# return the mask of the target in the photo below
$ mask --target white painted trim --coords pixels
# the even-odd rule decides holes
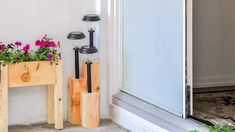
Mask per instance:
[[[187,74],[187,82],[186,82],[190,87],[190,114],[193,115],[193,0],[187,0],[187,52],[186,50],[187,54],[187,68],[186,66]]]
[[[121,12],[121,8],[122,0],[108,0],[109,5],[109,12],[108,39],[108,63],[109,61],[108,68],[108,77],[109,97],[109,104],[112,104],[112,96],[120,92],[120,90],[122,86],[122,57],[121,30],[121,15],[120,17]]]
[[[103,103],[104,104],[100,105],[104,107],[101,107],[102,115],[100,115],[104,118],[109,118],[109,107],[108,100],[109,102],[108,93],[108,73],[107,69],[108,65],[107,53],[108,47],[107,48],[108,42],[108,26],[107,28],[108,22],[108,0],[99,0],[98,2],[100,7],[99,8],[100,16],[102,20],[102,21],[99,22],[100,33],[99,38],[100,36],[100,44],[99,48],[100,52],[99,51],[100,59],[100,80],[101,94],[103,95],[101,98],[101,103]]]
[[[129,130],[133,131],[134,132],[169,132],[169,131],[165,129],[151,123],[152,122],[147,121],[144,119],[122,108],[115,105],[111,105],[113,106],[110,106],[110,111],[112,120],[117,123]]]
[[[186,8],[185,10],[186,6],[186,0],[183,0],[183,6],[184,8],[182,13],[183,13],[182,15],[184,16],[183,19],[183,118],[186,118],[186,92],[185,94],[186,88],[186,84],[185,80],[186,76],[186,66],[185,68],[186,64],[186,15],[185,15],[186,13]]]

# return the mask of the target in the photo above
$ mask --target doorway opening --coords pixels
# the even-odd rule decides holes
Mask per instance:
[[[213,0],[213,2],[209,0],[194,0],[193,5],[193,87],[193,116],[197,118],[208,122],[214,124],[235,125],[235,16],[234,18],[235,11],[234,4],[235,6],[235,1],[229,0],[225,1],[217,0]]]

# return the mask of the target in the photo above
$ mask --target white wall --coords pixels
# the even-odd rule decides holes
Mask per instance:
[[[83,15],[91,12],[95,12],[100,13],[100,0],[19,0],[21,1],[13,0],[0,0],[0,41],[8,43],[9,42],[21,41],[24,43],[29,43],[34,45],[34,40],[41,38],[45,33],[52,37],[56,40],[60,41],[62,45],[61,49],[63,60],[63,70],[64,111],[65,118],[67,118],[67,79],[74,75],[74,55],[72,49],[73,48],[70,41],[66,39],[67,34],[71,31],[78,30],[85,32],[87,31],[85,23],[81,20]],[[9,89],[9,124],[26,124],[33,123],[42,122],[46,121],[46,108],[45,106],[46,102],[45,89],[45,85],[40,87],[30,87],[17,89]],[[101,118],[108,118],[107,96],[106,81],[101,80]],[[101,68],[101,72],[102,77],[106,77],[106,71],[102,70],[105,68]],[[106,52],[101,50],[100,53],[104,59],[102,52]],[[105,49],[104,46],[100,45],[101,49]],[[101,30],[101,33],[99,36],[104,34]],[[101,25],[101,29],[105,26]],[[83,43],[87,43],[87,41],[83,41]],[[102,42],[105,40],[101,40]]]
[[[235,16],[234,18],[235,10],[234,6],[235,4],[235,0],[194,0],[194,28],[194,39],[193,43],[194,53],[193,52],[194,58],[194,84],[196,87],[205,86],[209,86],[228,85],[235,84],[235,23]]]

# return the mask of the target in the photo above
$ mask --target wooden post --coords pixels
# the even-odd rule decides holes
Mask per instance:
[[[100,64],[99,60],[95,60],[91,63],[93,63],[91,66],[92,82],[92,91],[94,92],[98,92],[99,94],[100,88],[100,67],[99,69],[100,65],[98,64]],[[87,78],[87,67],[84,60],[83,62],[82,60],[82,70],[81,77],[86,78]]]
[[[57,65],[56,66],[56,84],[54,86],[54,107],[55,109],[54,108],[55,127],[57,129],[63,129],[63,100],[62,96],[63,98],[62,77],[62,61],[59,61]]]
[[[47,120],[48,124],[53,124],[55,123],[54,110],[54,86],[52,85],[48,85],[46,92],[47,90]]]
[[[84,89],[86,89],[86,80],[83,78],[79,79],[71,78],[69,79],[68,96],[68,121],[72,124],[77,125],[81,123],[80,110],[80,103],[81,91]]]
[[[4,66],[1,63],[1,78],[0,93],[1,91],[0,96],[0,132],[8,132],[8,65]]]
[[[81,91],[81,125],[86,128],[94,128],[99,127],[100,115],[100,98],[99,93],[96,92],[92,93],[88,93],[83,91],[82,93]]]

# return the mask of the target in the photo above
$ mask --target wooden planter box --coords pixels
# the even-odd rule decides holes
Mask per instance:
[[[8,130],[8,88],[11,87],[35,86],[38,85],[47,85],[47,106],[44,107],[47,108],[47,120],[48,124],[55,124],[55,128],[58,129],[63,129],[63,98],[62,75],[62,61],[57,62],[59,63],[54,63],[51,65],[49,61],[36,61],[34,62],[23,62],[16,64],[8,64],[4,66],[0,64],[0,121],[0,132],[7,132]]]
[[[36,61],[34,62],[23,62],[16,64],[8,64],[8,71],[9,87],[20,87],[25,86],[44,85],[55,84],[56,82],[56,63],[50,64],[50,62],[48,61]]]

